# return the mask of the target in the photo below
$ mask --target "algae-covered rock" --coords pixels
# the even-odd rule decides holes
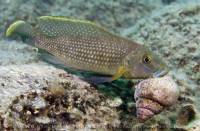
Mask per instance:
[[[92,128],[96,129],[101,128],[116,128],[120,126],[119,114],[115,107],[110,108],[109,105],[113,105],[113,102],[107,98],[87,83],[74,76],[71,75],[62,70],[52,67],[44,65],[36,66],[38,65],[25,65],[23,66],[12,66],[4,67],[0,68],[1,76],[0,74],[0,79],[5,79],[0,88],[1,92],[0,97],[1,98],[0,103],[0,114],[5,114],[2,117],[3,129],[17,129],[21,130],[26,129],[32,130],[31,129],[41,130],[44,129],[48,130],[59,129],[88,129]]]
[[[2,66],[0,69],[1,74],[0,75],[0,82],[1,80],[0,89],[0,104],[1,102],[0,111],[2,113],[6,111],[8,106],[10,105],[13,99],[15,99],[15,97],[20,95],[31,89],[38,89],[49,86],[47,85],[50,82],[48,81],[52,82],[57,79],[58,75],[65,71],[60,70],[50,66],[44,65],[38,65],[32,64],[34,65],[26,65],[18,66],[14,65],[6,66]]]

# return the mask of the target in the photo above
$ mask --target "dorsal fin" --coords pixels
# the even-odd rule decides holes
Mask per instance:
[[[43,16],[38,18],[38,23],[36,27],[39,30],[44,34],[50,37],[54,37],[61,36],[65,35],[71,37],[107,37],[112,36],[112,33],[111,33],[107,31],[103,28],[94,23],[87,21],[83,20],[67,19],[69,18],[50,16]]]

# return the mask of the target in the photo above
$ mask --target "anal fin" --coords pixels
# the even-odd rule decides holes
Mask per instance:
[[[84,80],[92,84],[97,85],[108,82],[112,82],[113,81],[111,76],[91,76],[82,78]]]

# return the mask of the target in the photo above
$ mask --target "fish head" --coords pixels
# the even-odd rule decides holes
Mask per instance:
[[[163,62],[163,60],[147,48],[146,47],[141,45],[142,46],[140,46],[128,54],[124,60],[124,66],[126,70],[125,77],[129,79],[141,79],[153,77],[161,77],[168,73],[167,65]]]

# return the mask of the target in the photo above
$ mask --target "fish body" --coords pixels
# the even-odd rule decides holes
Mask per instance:
[[[6,37],[10,37],[14,35],[20,35],[20,36],[32,39],[33,45],[48,52],[56,57],[65,64],[66,67],[68,67],[83,71],[90,71],[98,74],[107,75],[111,76],[113,80],[117,79],[122,76],[128,79],[137,78],[145,78],[155,76],[155,75],[160,76],[166,73],[166,67],[160,58],[159,58],[148,49],[144,46],[137,43],[131,40],[117,35],[109,32],[103,28],[91,22],[81,20],[77,20],[57,17],[48,16],[39,17],[35,26],[30,25],[29,23],[22,21],[18,21],[12,24],[8,29],[6,33]]]

